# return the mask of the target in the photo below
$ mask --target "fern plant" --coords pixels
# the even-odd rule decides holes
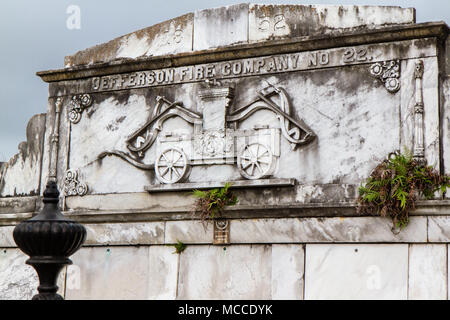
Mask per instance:
[[[446,192],[446,188],[450,186],[450,176],[442,176],[430,166],[426,166],[413,159],[412,154],[406,150],[404,154],[394,153],[393,156],[379,164],[372,172],[365,185],[361,185],[359,189],[358,205],[357,209],[358,213],[377,214],[384,216],[390,216],[393,221],[394,228],[403,228],[409,223],[409,212],[415,209],[415,205],[418,195],[422,195],[427,199],[432,199],[436,191]]]
[[[237,204],[238,200],[236,196],[229,190],[231,184],[227,182],[224,187],[212,189],[207,191],[193,190],[192,195],[198,199],[195,202],[192,210],[193,214],[199,215],[202,222],[213,219],[220,215],[224,211],[225,206],[229,206]]]

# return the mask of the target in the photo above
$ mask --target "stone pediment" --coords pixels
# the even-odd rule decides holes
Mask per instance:
[[[349,6],[311,5],[276,5],[238,4],[219,8],[202,10],[187,14],[117,38],[106,43],[95,46],[66,57],[65,62],[65,68],[100,63],[106,63],[122,59],[135,59],[205,50],[233,45],[254,43],[276,39],[295,38],[347,32],[363,29],[371,29],[387,26],[411,24],[415,23],[415,9],[389,6]]]

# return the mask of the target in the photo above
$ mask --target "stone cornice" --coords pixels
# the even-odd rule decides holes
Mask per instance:
[[[449,28],[445,22],[429,22],[418,24],[381,28],[375,30],[365,31],[358,30],[340,34],[309,37],[303,37],[292,39],[268,41],[258,43],[232,46],[221,48],[171,55],[160,56],[141,59],[121,59],[112,62],[37,72],[44,82],[53,82],[78,79],[137,71],[197,64],[277,54],[334,48],[345,46],[416,39],[434,37],[440,40],[445,40],[449,33]]]

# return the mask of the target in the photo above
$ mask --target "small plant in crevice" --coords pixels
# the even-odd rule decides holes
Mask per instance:
[[[236,196],[229,190],[231,184],[227,182],[224,187],[212,189],[207,191],[193,190],[192,195],[196,198],[192,212],[195,215],[199,215],[202,223],[211,220],[220,216],[226,206],[231,206],[237,204],[238,200]]]
[[[372,172],[365,184],[360,186],[359,190],[358,205],[357,209],[358,213],[375,214],[383,216],[390,216],[393,221],[393,229],[402,229],[409,223],[409,212],[415,209],[415,206],[418,196],[422,196],[426,199],[432,199],[436,191],[446,192],[446,188],[450,186],[450,177],[440,175],[432,166],[428,166],[415,160],[409,151],[405,151],[402,155],[398,152],[390,154],[389,158],[380,163]]]
[[[182,242],[181,241],[177,239],[177,243],[175,244],[170,244],[167,246],[171,246],[175,248],[175,251],[173,253],[179,254],[183,252],[186,249],[187,245]]]

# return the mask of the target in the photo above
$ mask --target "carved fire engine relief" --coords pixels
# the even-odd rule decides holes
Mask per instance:
[[[256,93],[256,98],[247,105],[233,108],[233,101],[235,89],[233,84],[222,85],[216,82],[201,89],[198,95],[199,100],[195,110],[186,108],[182,102],[173,102],[162,96],[157,97],[154,109],[149,119],[142,127],[132,134],[126,142],[131,155],[118,151],[107,152],[102,156],[112,154],[120,157],[135,166],[144,169],[154,169],[156,177],[161,183],[170,184],[181,182],[189,176],[192,166],[218,164],[234,164],[243,178],[250,179],[261,179],[273,175],[280,153],[280,141],[281,135],[289,142],[292,150],[313,140],[315,135],[309,127],[300,120],[292,118],[287,92],[283,88],[270,85]],[[256,112],[263,109],[272,111],[279,124],[277,128],[263,124],[251,129],[240,129],[239,124]],[[173,132],[162,132],[163,123],[171,117],[180,117],[193,126],[193,133],[189,134]],[[142,160],[151,146],[156,146],[156,156],[153,164],[145,164]]]

